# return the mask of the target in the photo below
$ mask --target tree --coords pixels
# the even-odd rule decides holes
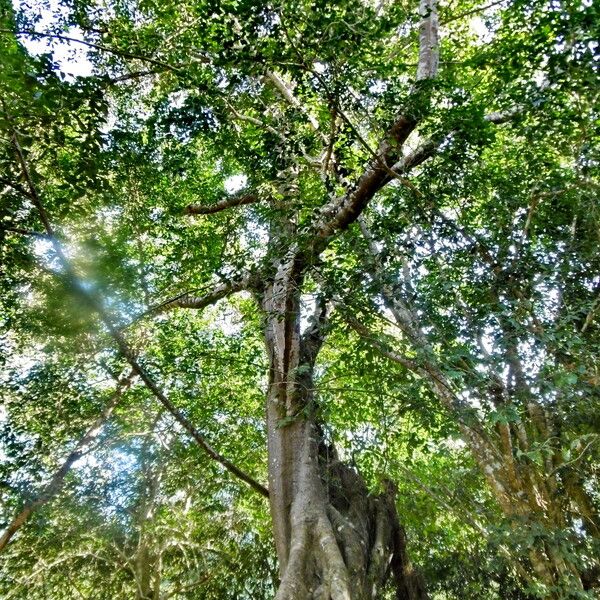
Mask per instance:
[[[365,344],[390,362],[378,367],[390,379],[397,363],[404,369],[402,384],[439,403],[434,410],[459,431],[488,485],[511,543],[498,544],[508,565],[540,597],[584,596],[593,579],[599,524],[593,483],[598,426],[584,422],[597,399],[597,275],[595,177],[591,125],[594,112],[592,7],[532,2],[476,7],[464,2],[451,10],[424,0],[418,6],[291,3],[266,6],[251,2],[100,7],[92,3],[65,3],[64,26],[41,31],[28,14],[8,15],[2,38],[10,68],[2,77],[4,237],[7,328],[24,336],[6,338],[13,354],[56,330],[63,339],[79,339],[89,357],[105,352],[111,373],[127,366],[170,418],[213,461],[268,499],[280,577],[276,598],[376,598],[391,582],[398,598],[426,598],[424,581],[408,558],[405,535],[397,510],[397,480],[352,463],[340,453],[340,435],[360,423],[350,418],[332,431],[333,411],[319,391],[320,372],[336,368],[325,356],[328,343],[355,350]],[[192,381],[183,385],[167,359],[195,368],[186,348],[191,324],[211,328],[178,313],[205,309],[227,297],[266,346],[266,440],[268,486],[259,482],[259,458],[241,463],[212,443],[223,415],[216,405],[196,419]],[[48,57],[32,58],[16,40],[25,37],[83,44],[94,67],[94,76],[64,82]],[[160,579],[151,593],[148,565],[156,572],[161,553],[144,542],[145,516],[135,521],[141,537],[133,569],[141,598],[162,593]],[[18,514],[29,514],[54,494],[90,436],[86,433],[47,487]],[[255,380],[262,365],[245,365],[239,389]],[[64,341],[45,351],[61,360],[72,352]],[[485,15],[484,34],[472,34],[473,15]],[[18,515],[3,539],[5,545],[25,521]],[[23,374],[16,367],[9,379],[17,390]],[[159,496],[138,493],[142,508]],[[226,343],[217,339],[210,348],[223,354]],[[220,192],[237,177],[239,191]],[[30,258],[37,253],[40,271],[33,272]],[[354,357],[344,371],[358,368]],[[83,37],[67,33],[76,26]]]

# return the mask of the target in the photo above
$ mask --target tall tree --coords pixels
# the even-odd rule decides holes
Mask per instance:
[[[276,598],[363,599],[380,597],[391,584],[398,598],[427,598],[423,580],[408,558],[406,537],[397,512],[397,483],[384,472],[377,483],[339,451],[340,431],[333,431],[319,386],[320,371],[334,368],[322,354],[332,333],[348,327],[384,356],[423,380],[457,428],[472,453],[512,535],[522,531],[524,549],[502,546],[505,557],[530,589],[542,597],[584,596],[593,581],[599,521],[593,486],[597,428],[579,423],[596,399],[597,210],[588,191],[597,187],[589,126],[594,115],[592,7],[526,2],[438,7],[434,0],[414,4],[280,3],[272,6],[234,0],[229,3],[129,4],[64,3],[65,15],[42,31],[34,15],[7,11],[2,37],[9,67],[2,75],[3,224],[7,325],[31,339],[47,339],[52,318],[88,344],[87,353],[104,351],[114,365],[127,364],[166,412],[209,458],[268,499],[280,577]],[[242,292],[240,313],[261,334],[266,350],[266,406],[267,486],[260,483],[261,465],[239,461],[243,447],[209,443],[223,417],[217,405],[198,417],[197,401],[182,393],[172,364],[156,367],[175,337],[180,350],[169,358],[182,362],[190,329],[176,320],[178,312],[204,309]],[[152,585],[149,565],[161,560],[144,531],[160,495],[157,471],[149,466],[140,504],[138,551],[132,563],[139,597],[160,596],[160,577]],[[17,41],[24,38],[83,46],[94,70],[92,76],[63,82],[48,57],[31,58]],[[76,448],[51,481],[62,478],[78,456]],[[40,295],[46,314],[37,321],[31,312]],[[9,338],[15,356],[26,341]],[[31,255],[42,270],[32,275]]]

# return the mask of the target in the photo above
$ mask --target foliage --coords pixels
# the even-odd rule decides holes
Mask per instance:
[[[437,144],[431,158],[387,184],[311,265],[300,293],[305,331],[315,304],[325,298],[330,314],[314,373],[315,410],[325,437],[363,477],[374,496],[392,480],[411,555],[434,598],[592,598],[598,578],[600,423],[599,237],[597,100],[598,7],[574,0],[506,0],[486,6],[464,0],[439,6],[441,65],[436,79],[415,83],[415,64],[419,59],[419,10],[416,2],[295,1],[103,2],[72,0],[14,7],[4,0],[0,10],[0,520],[7,525],[26,503],[37,497],[109,401],[128,366],[93,298],[181,413],[220,454],[261,483],[268,481],[264,402],[271,360],[264,348],[264,319],[253,288],[190,311],[177,304],[249,273],[261,283],[293,244],[303,249],[320,209],[359,179],[400,110],[409,106],[420,127],[409,137],[407,153],[429,140]],[[95,440],[68,472],[61,490],[35,512],[6,550],[0,569],[0,596],[7,598],[272,598],[279,582],[267,502],[203,451],[136,376]],[[503,457],[542,500],[526,510],[501,499],[465,433],[478,427],[499,447],[507,432],[513,444]],[[208,215],[184,213],[248,193],[257,200]],[[73,273],[62,265],[35,204],[38,193]],[[275,224],[290,220],[296,228],[284,242],[272,243]],[[534,566],[540,555],[549,555],[556,575],[546,580]],[[393,315],[401,305],[418,320],[418,335]],[[439,382],[464,404],[456,412],[444,402]],[[69,67],[85,60],[91,69],[85,76],[68,76]],[[537,406],[553,425],[547,432],[539,424]],[[76,54],[59,61],[61,47]]]

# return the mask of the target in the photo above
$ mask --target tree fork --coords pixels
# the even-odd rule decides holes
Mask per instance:
[[[392,575],[399,599],[416,600],[427,598],[422,582],[410,563],[405,548],[405,537],[397,516],[392,485],[377,497],[372,495],[358,472],[340,461],[334,447],[326,442],[316,416],[313,374],[316,359],[324,340],[327,318],[325,304],[319,300],[310,327],[301,336],[299,291],[305,275],[293,253],[279,265],[274,281],[266,287],[261,302],[265,324],[265,339],[270,362],[270,377],[267,398],[267,431],[268,437],[270,506],[280,570],[281,583],[276,600],[369,600],[377,597]]]

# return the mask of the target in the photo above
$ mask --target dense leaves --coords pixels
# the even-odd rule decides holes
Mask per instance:
[[[25,505],[45,497],[4,551],[0,572],[0,595],[7,598],[271,598],[280,584],[267,501],[203,451],[136,375],[50,495],[52,478],[118,391],[130,357],[114,341],[123,335],[135,359],[212,448],[260,483],[267,483],[265,408],[271,361],[264,344],[264,314],[257,301],[282,256],[311,247],[300,290],[302,331],[310,328],[314,307],[326,302],[325,343],[311,372],[316,401],[278,427],[315,414],[325,441],[336,446],[340,459],[361,473],[373,497],[392,484],[411,554],[433,598],[594,598],[599,577],[600,343],[600,206],[598,202],[598,14],[592,2],[524,0],[477,4],[467,0],[440,5],[440,68],[435,79],[415,82],[420,19],[418,3],[325,1],[63,2],[12,5],[3,0],[0,10],[0,524],[8,526]],[[353,190],[403,110],[418,124],[401,150],[404,157],[426,145],[428,159],[405,171],[387,173],[387,184],[317,252],[310,235],[328,205]],[[250,283],[191,309],[184,304],[244,276]],[[231,208],[202,215],[202,209],[226,200]]]

